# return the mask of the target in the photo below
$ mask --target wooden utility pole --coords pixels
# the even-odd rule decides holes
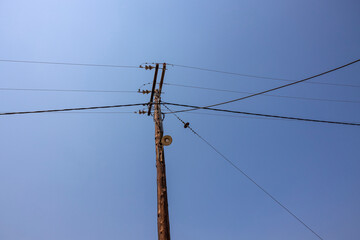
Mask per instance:
[[[157,180],[157,209],[158,231],[158,240],[170,240],[170,227],[169,223],[168,202],[167,195],[166,174],[164,152],[164,147],[162,143],[163,133],[163,129],[161,109],[160,102],[160,96],[158,91],[156,91],[155,96],[154,116],[155,126],[155,134],[156,156]]]
[[[153,86],[150,101],[148,114],[151,114],[151,109],[153,97],[154,97],[154,111],[155,133],[156,159],[157,179],[157,214],[158,236],[158,240],[170,240],[170,227],[169,220],[168,203],[167,194],[166,173],[164,152],[163,135],[163,129],[161,107],[161,92],[165,74],[166,68],[165,62],[163,65],[161,78],[158,90],[155,90],[156,84],[157,72],[159,68],[159,64],[156,64],[155,71]]]

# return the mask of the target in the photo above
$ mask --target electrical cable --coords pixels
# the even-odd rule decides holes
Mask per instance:
[[[138,66],[131,66],[117,65],[99,64],[80,63],[75,63],[61,62],[57,62],[39,61],[34,61],[18,60],[0,59],[0,62],[22,63],[41,64],[63,65],[76,66],[96,67],[101,67],[120,68],[141,68]]]
[[[0,91],[32,91],[51,92],[80,92],[99,93],[138,93],[138,91],[134,91],[118,90],[89,90],[71,89],[35,89],[29,88],[31,89],[23,88],[0,88]]]
[[[265,114],[253,113],[238,111],[219,109],[189,105],[164,102],[160,104],[166,104],[175,106],[179,106],[197,109],[201,109],[208,110],[224,112],[241,114],[257,116],[262,117],[277,118],[281,119],[296,120],[312,122],[323,123],[336,124],[347,125],[360,126],[360,123],[339,122],[323,120],[308,119],[302,118],[282,116]],[[136,104],[115,105],[105,106],[86,107],[78,108],[67,108],[63,109],[41,110],[32,111],[14,112],[10,112],[0,113],[0,115],[11,115],[28,114],[37,113],[60,112],[72,111],[87,110],[98,109],[115,108],[126,107],[143,105],[144,106],[148,105],[148,103],[140,103]],[[163,113],[168,115],[169,113]],[[175,112],[169,112],[172,113],[177,113]]]
[[[313,76],[297,81],[287,84],[283,85],[273,88],[246,96],[239,98],[223,102],[206,106],[207,107],[211,107],[218,106],[234,102],[243,100],[256,96],[260,95],[277,90],[290,86],[307,81],[314,78],[327,74],[346,67],[356,63],[360,61],[360,59],[358,59],[356,60],[336,68],[329,70]],[[175,112],[176,113],[187,111],[192,111],[197,109],[186,109],[188,110],[184,110]]]
[[[57,112],[57,113],[76,114],[133,114],[138,112],[129,112],[131,111],[127,112],[101,112],[93,111],[95,112],[90,112],[78,111],[80,112],[74,111],[67,111],[63,112]]]
[[[235,115],[231,114],[222,114],[212,113],[194,112],[184,112],[182,113],[191,114],[200,115],[217,116],[227,117],[236,118],[242,118],[253,119],[257,119],[264,120],[264,119],[268,120],[285,121],[292,121],[288,119],[270,118],[263,117],[247,116],[243,116],[239,114]],[[173,114],[170,112],[165,112],[165,114]]]
[[[166,63],[169,65],[171,65],[177,67],[187,68],[199,70],[204,71],[213,72],[231,75],[236,75],[246,77],[262,79],[274,80],[290,82],[296,81],[294,80],[287,79],[281,78],[276,78],[264,76],[254,75],[246,74],[231,72],[224,71],[211,69],[205,68],[196,67],[184,65],[174,64]],[[336,86],[340,86],[351,87],[360,88],[360,85],[342,84],[333,83],[315,82],[306,82],[309,84],[331,85]]]
[[[216,111],[240,114],[258,116],[263,117],[276,118],[294,120],[322,123],[334,124],[345,125],[360,126],[360,123],[340,122],[336,121],[320,120],[303,118],[293,117],[275,115],[265,114],[247,112],[230,110],[223,109],[219,109],[207,107],[202,107],[190,105],[164,102],[162,103],[164,104],[176,106],[179,106],[196,109],[200,109]],[[176,113],[181,112],[187,112],[185,111],[176,111],[172,113]]]
[[[318,234],[303,221],[298,217],[283,204],[278,200],[271,194],[266,190],[252,178],[234,163],[218,150],[209,142],[195,131],[193,128],[188,125],[187,126],[186,128],[189,128],[192,132],[209,146],[218,154],[232,166],[244,176],[254,184],[269,197],[276,203],[292,216],[299,222],[320,239],[323,240],[323,238]],[[165,108],[169,109],[167,110],[171,112],[172,112],[175,117],[181,122],[185,125],[186,123],[174,112],[164,104]]]
[[[118,105],[100,106],[90,107],[72,108],[59,109],[45,110],[28,111],[18,112],[10,112],[0,113],[0,115],[11,115],[28,114],[39,113],[58,112],[74,111],[85,110],[102,109],[113,108],[117,108],[126,107],[137,106],[141,105],[145,106],[149,103],[138,103],[136,104],[128,104]]]
[[[338,102],[351,103],[360,103],[360,101],[344,100],[327,99],[319,98],[315,98],[299,97],[280,95],[264,94],[264,96],[274,97],[283,98],[299,99],[303,100],[318,101]],[[215,91],[224,92],[238,93],[247,94],[255,94],[252,92],[236,91],[232,90],[220,89],[213,88],[203,87],[188,85],[177,84],[169,83],[164,83],[164,85],[175,86],[189,88],[199,89]]]

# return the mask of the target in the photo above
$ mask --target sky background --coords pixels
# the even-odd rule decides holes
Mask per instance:
[[[355,0],[335,1],[331,0],[271,1],[262,0],[188,1],[155,1],[0,0],[0,59],[124,65],[139,65],[145,62],[165,62],[241,73],[296,80],[314,75],[358,59],[360,55],[360,2]],[[74,240],[157,239],[156,206],[156,182],[154,124],[150,117],[128,113],[48,113],[0,117],[0,240]],[[293,121],[196,114],[204,111],[178,114],[197,131],[326,240],[345,239],[356,240],[360,234],[360,127]],[[172,145],[165,148],[171,232],[172,239],[245,239],[249,240],[262,239],[317,239],[314,235],[281,208],[172,116],[168,114],[164,121],[164,132],[173,137]],[[130,69],[13,63],[0,62],[0,88],[86,89],[91,90],[123,90],[136,91],[141,85],[152,81],[154,72],[141,69]],[[105,93],[0,91],[0,112],[96,106],[147,102],[150,96],[136,93]],[[360,103],[329,102],[258,96],[247,100],[220,106],[225,109],[336,121],[360,122]],[[164,82],[240,91],[255,92],[279,86],[286,82],[227,75],[169,66]],[[360,101],[360,87],[350,87],[303,83],[271,93],[280,95],[341,100]],[[183,88],[166,85],[163,89],[163,101],[203,106],[237,98],[245,94]],[[311,81],[359,86],[360,63]],[[142,108],[130,108],[96,111],[101,112],[133,112]]]

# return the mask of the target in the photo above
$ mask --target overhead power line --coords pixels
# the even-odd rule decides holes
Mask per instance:
[[[251,115],[261,117],[276,118],[280,119],[295,120],[322,123],[336,124],[347,125],[360,126],[360,123],[338,122],[334,121],[320,120],[301,118],[295,117],[291,117],[275,115],[263,114],[246,112],[229,110],[212,108],[206,107],[202,107],[190,105],[163,102],[162,104],[166,104],[169,105],[186,107],[190,108],[199,109],[209,110],[223,112],[233,113],[247,115]],[[24,111],[20,112],[10,112],[0,113],[0,115],[14,115],[27,114],[40,113],[61,112],[78,111],[83,110],[106,109],[111,108],[115,108],[135,106],[140,106],[138,105],[147,106],[149,103],[138,103],[136,104],[113,105],[105,106],[86,107],[76,108],[55,109],[47,110]],[[168,112],[163,114],[170,114]],[[175,112],[169,112],[172,113],[177,113]]]
[[[292,121],[288,119],[271,118],[261,117],[251,116],[247,116],[239,114],[224,114],[218,113],[200,112],[184,112],[182,113],[191,114],[200,115],[217,116],[223,117],[240,118],[254,119],[263,120],[267,120],[284,121]],[[167,113],[173,114],[170,112],[164,112],[164,114],[168,114]]]
[[[58,62],[40,61],[36,61],[18,60],[0,59],[0,62],[20,63],[41,64],[45,64],[60,65],[77,66],[94,67],[100,67],[119,68],[140,68],[139,66],[123,65],[116,65],[102,64],[98,64],[80,63],[76,63],[62,62]]]
[[[142,105],[146,107],[147,103],[138,103],[136,104],[128,104],[116,105],[102,106],[88,107],[72,108],[58,109],[44,110],[28,111],[16,112],[12,112],[0,113],[0,115],[12,115],[29,114],[40,113],[59,112],[75,111],[86,110],[103,109],[114,108],[129,107],[134,106],[138,106]]]
[[[225,74],[242,76],[246,77],[257,78],[273,80],[288,81],[289,81],[288,79],[278,78],[269,77],[265,76],[254,75],[239,73],[225,71],[217,70],[206,68],[197,67],[184,65],[168,63],[166,64],[171,65],[177,67],[187,68],[199,70],[204,71],[220,73]]]
[[[104,93],[139,93],[138,91],[124,90],[96,90],[74,89],[47,89],[27,88],[0,88],[0,91],[28,91],[51,92],[71,92]],[[332,99],[316,98],[298,97],[292,96],[276,95],[268,94],[264,94],[264,96],[282,98],[297,99],[315,101],[337,102],[346,103],[360,103],[360,101],[346,100],[338,100]],[[164,83],[164,85],[189,88],[206,90],[222,92],[238,93],[245,94],[252,94],[252,92],[238,91],[212,88],[187,85],[167,83]]]
[[[124,112],[106,112],[92,111],[88,112],[80,111],[68,111],[64,112],[56,112],[59,113],[64,114],[62,113],[71,114],[134,114],[138,112],[130,112],[132,111]]]
[[[349,125],[356,126],[360,126],[360,123],[339,122],[336,121],[320,120],[303,118],[293,117],[275,115],[265,114],[247,112],[230,110],[223,109],[219,109],[207,107],[193,106],[194,105],[179,104],[173,103],[163,102],[163,104],[186,107],[196,109],[201,109],[215,111],[233,113],[240,114],[257,116],[261,117],[278,118],[282,119],[295,120],[311,122],[324,123],[332,124]],[[187,112],[185,111],[176,111],[172,113],[183,112]]]
[[[360,103],[360,101],[344,100],[327,99],[319,98],[314,98],[300,97],[290,96],[280,95],[264,94],[264,96],[273,97],[284,98],[297,99],[315,101],[322,101],[335,102],[354,103]],[[252,92],[238,91],[222,89],[213,88],[203,87],[188,85],[177,84],[169,83],[164,83],[164,85],[176,86],[181,87],[197,89],[201,89],[206,90],[224,92],[236,93],[247,94],[255,94]]]
[[[356,60],[336,68],[329,70],[313,76],[297,81],[277,87],[273,88],[246,96],[223,102],[206,106],[207,107],[211,107],[218,106],[234,102],[243,100],[270,92],[284,88],[290,86],[300,83],[319,77],[346,67],[356,63],[360,61],[360,59],[358,59]],[[183,110],[181,111],[176,111],[179,112],[189,111],[198,110],[194,108],[194,109]]]
[[[1,91],[32,91],[51,92],[80,92],[99,93],[138,93],[138,91],[117,90],[92,90],[74,89],[43,89],[25,88],[0,88]]]
[[[187,124],[174,112],[168,107],[164,105],[178,120],[188,128],[198,137],[210,147],[226,161],[233,167],[249,180],[257,187],[276,203],[293,217],[304,226],[317,237],[322,240],[324,239],[302,220],[283,204],[274,196],[271,194],[251,177],[223,154],[209,142],[195,131],[192,127]]]
[[[171,66],[186,68],[199,70],[203,71],[214,72],[223,74],[234,75],[252,78],[263,79],[273,80],[289,82],[294,82],[295,80],[281,78],[277,78],[264,76],[255,75],[239,73],[231,72],[224,71],[197,67],[184,65],[174,64],[168,63],[168,65],[173,65]],[[333,83],[317,82],[306,82],[309,84],[314,84],[327,85],[338,86],[351,87],[360,88],[360,85],[342,84]]]

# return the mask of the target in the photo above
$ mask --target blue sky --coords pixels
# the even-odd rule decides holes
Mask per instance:
[[[314,75],[357,59],[360,55],[360,3],[354,0],[336,1],[263,1],[136,1],[2,0],[0,4],[0,59],[127,65],[139,65],[145,62],[166,62],[264,76],[297,80]],[[156,176],[153,120],[147,116],[124,113],[48,113],[0,117],[0,238],[6,240],[157,239],[156,220]],[[357,239],[360,232],[360,148],[360,129],[356,127],[291,121],[205,115],[193,113],[179,115],[201,135],[214,145],[325,239]],[[167,167],[170,220],[172,239],[317,239],[314,235],[276,204],[193,134],[182,126],[174,116],[167,115],[164,124],[165,134],[173,136],[173,144],[165,149]],[[130,69],[11,63],[0,62],[1,88],[91,89],[96,90],[136,90],[143,84],[152,81],[153,71]],[[0,112],[110,105],[146,102],[150,96],[134,93],[92,93],[0,91]],[[326,102],[260,96],[221,107],[234,110],[337,121],[360,122],[359,103]],[[170,66],[164,82],[251,92],[265,90],[285,83],[280,81],[225,75]],[[272,93],[281,95],[314,98],[360,101],[359,87],[349,87],[302,83]],[[236,98],[243,94],[164,86],[163,101],[203,106]],[[360,63],[313,80],[328,83],[359,85]],[[105,112],[133,112],[140,108],[99,110]]]

